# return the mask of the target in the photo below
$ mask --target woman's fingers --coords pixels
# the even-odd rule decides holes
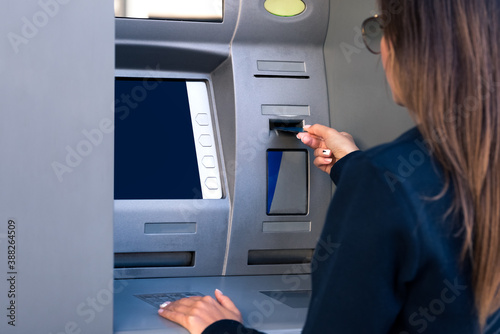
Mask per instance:
[[[210,302],[210,299],[214,300],[209,296],[201,297],[202,296],[193,296],[195,297],[185,298],[181,299],[171,303],[169,303],[164,307],[162,307],[162,309],[182,313],[188,313],[190,309],[191,309],[196,306],[197,303],[203,300],[206,302]],[[201,302],[198,306],[202,305]],[[206,297],[206,299],[202,299],[205,298]]]
[[[328,158],[332,157],[332,153],[330,149],[320,148],[316,149],[315,148],[314,153],[315,157],[319,157]]]
[[[306,145],[314,149],[322,147],[322,148],[326,148],[325,144],[322,138],[316,136],[305,132],[297,134],[297,138],[299,139]]]
[[[330,159],[320,158],[316,158],[314,161],[314,165],[321,170],[329,174],[333,165],[333,159],[329,158]]]
[[[225,296],[220,290],[216,289],[215,292],[215,296],[217,300],[223,307],[232,312],[237,316],[240,318],[240,322],[242,321],[241,317],[241,313],[229,297]]]
[[[162,304],[158,311],[159,315],[184,327],[192,334],[199,334],[207,327],[218,320],[227,319],[242,321],[241,314],[232,301],[218,290],[215,293],[216,299],[209,296],[198,296],[185,298],[169,303]]]
[[[314,160],[314,162],[315,166],[320,167],[329,165],[333,163],[333,159],[331,158],[327,158],[319,157]]]
[[[213,298],[209,296],[197,297],[184,298],[167,304],[166,306],[164,303],[158,311],[159,315],[166,319],[174,322],[184,327],[192,334],[199,334],[203,332],[205,328],[214,322],[223,318],[219,312],[213,308],[214,304],[218,304]]]

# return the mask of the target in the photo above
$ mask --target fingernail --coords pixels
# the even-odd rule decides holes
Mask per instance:
[[[222,295],[223,295],[222,291],[218,289],[214,290],[218,292],[221,294]]]
[[[332,160],[334,159],[329,158],[324,160],[326,161],[325,162],[329,164],[334,161]]]
[[[159,309],[158,312],[160,314],[164,312],[164,310],[163,309]]]
[[[163,308],[169,305],[170,303],[171,302],[166,302],[162,304],[161,303],[160,308]]]
[[[331,150],[327,149],[325,149],[324,151],[323,149],[323,154],[327,156],[330,156],[331,154]]]
[[[312,126],[310,125],[304,125],[303,128],[305,130],[310,128]]]

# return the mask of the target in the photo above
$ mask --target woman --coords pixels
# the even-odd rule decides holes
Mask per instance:
[[[315,151],[315,165],[329,174],[337,186],[321,238],[330,238],[341,245],[328,259],[313,263],[311,304],[303,333],[500,333],[500,327],[500,97],[500,2],[496,0],[379,0],[382,15],[364,21],[365,41],[371,52],[380,53],[394,100],[408,109],[417,126],[390,143],[362,152],[358,151],[350,135],[315,124],[297,136]],[[159,312],[162,316],[181,324],[193,333],[253,333],[241,324],[241,315],[229,298],[216,291],[216,301],[210,297],[193,297],[162,306]]]

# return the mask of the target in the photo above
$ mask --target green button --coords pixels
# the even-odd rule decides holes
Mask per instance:
[[[272,14],[279,16],[283,16],[288,17],[295,16],[301,13],[305,10],[306,6],[304,2],[300,0],[267,0],[264,4],[265,9]]]

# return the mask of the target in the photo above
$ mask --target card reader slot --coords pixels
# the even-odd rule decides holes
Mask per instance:
[[[303,128],[305,124],[304,120],[302,119],[270,119],[269,122],[269,127],[270,131],[272,131],[278,128]]]
[[[114,260],[115,264],[114,265],[115,268],[133,268],[156,267],[190,267],[194,266],[195,252],[148,252],[146,253],[115,253]]]
[[[302,79],[302,80],[306,79],[310,79],[310,76],[290,75],[286,75],[280,74],[282,75],[263,74],[255,74],[254,77],[260,79],[258,78],[271,79]]]
[[[292,264],[310,264],[313,256],[314,249],[281,249],[279,250],[249,250],[248,255],[248,265],[269,265]]]

